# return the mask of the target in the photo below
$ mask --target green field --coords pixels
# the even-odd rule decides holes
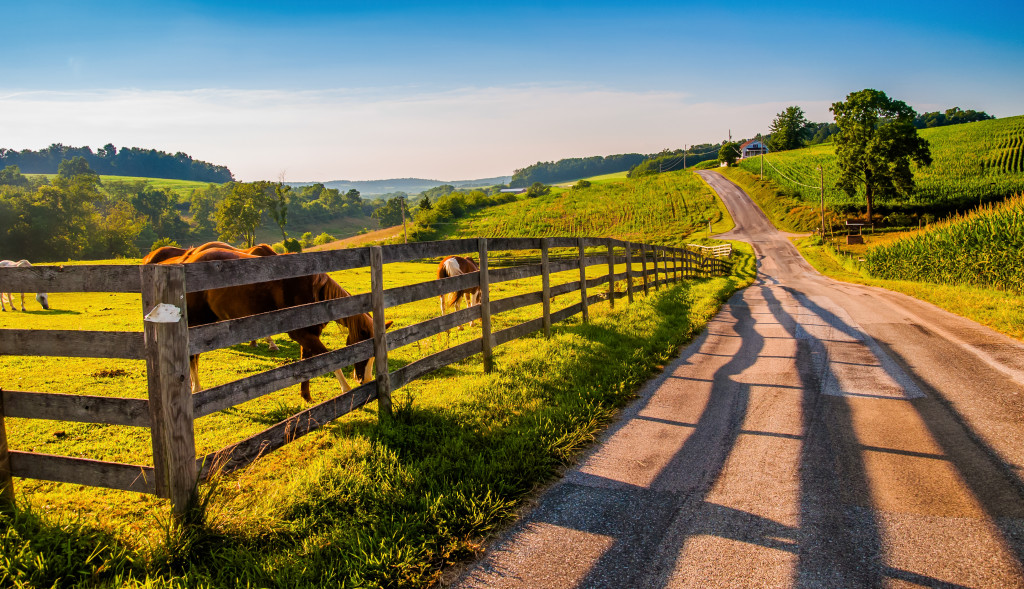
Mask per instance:
[[[150,186],[157,189],[167,189],[181,198],[181,200],[188,201],[193,190],[204,189],[212,183],[205,182],[155,178],[122,176],[102,175],[100,177],[101,183],[106,184],[125,182],[133,182],[144,181]],[[25,174],[29,177],[45,177],[52,181],[56,174]]]
[[[588,326],[575,319],[557,325],[550,341],[535,335],[496,348],[496,372],[483,374],[479,356],[440,370],[396,392],[396,419],[379,423],[375,402],[257,461],[254,465],[202,489],[213,494],[203,525],[185,530],[168,525],[166,502],[146,495],[30,480],[16,480],[19,512],[0,527],[0,584],[30,587],[100,586],[425,587],[436,581],[443,568],[478,551],[481,539],[510,521],[532,492],[573,460],[652,373],[703,327],[727,296],[753,278],[753,256],[743,247],[736,277],[693,281],[638,296],[634,304],[594,305]],[[4,388],[114,396],[145,397],[145,370],[143,362],[0,356]],[[145,429],[8,418],[6,431],[12,449],[145,464],[152,454]],[[3,313],[0,327],[36,329],[141,330],[141,305],[137,295],[53,293],[49,312],[30,301],[30,313]],[[265,428],[302,408],[296,386],[196,421],[197,453],[213,451]],[[226,382],[297,359],[297,345],[280,335],[280,354],[243,345],[202,355],[200,367],[204,387]],[[466,327],[389,353],[390,369],[479,335],[479,328]],[[435,278],[435,264],[402,263],[385,266],[386,288]],[[430,299],[388,310],[397,328],[437,316],[437,300]],[[539,305],[493,316],[494,330],[540,316]],[[538,278],[491,285],[496,298],[539,290]],[[334,274],[342,285],[356,294],[370,288],[366,269]],[[315,402],[340,392],[329,374],[311,382]],[[345,341],[335,326],[328,326],[324,343],[334,349]],[[556,298],[554,310],[579,300],[571,294]],[[552,284],[573,280],[577,272],[555,275]],[[599,266],[589,268],[592,277],[606,270]]]
[[[933,162],[929,167],[913,167],[917,190],[910,199],[903,201],[881,197],[876,202],[881,210],[933,211],[941,214],[976,207],[982,201],[988,202],[1024,191],[1024,116],[1006,118],[920,130],[920,136],[929,141]],[[764,157],[765,176],[803,201],[815,203],[819,200],[820,177],[817,167],[823,167],[826,205],[850,213],[864,208],[863,190],[852,199],[836,187],[839,173],[833,144],[824,144],[796,150],[769,154]],[[740,162],[740,168],[758,175],[761,169],[760,158],[749,158]]]
[[[504,237],[592,236],[670,245],[682,245],[697,238],[710,219],[715,225],[714,232],[726,230],[731,226],[720,205],[720,201],[703,181],[691,172],[679,171],[635,179],[619,178],[614,175],[596,178],[591,187],[580,189],[554,189],[547,195],[487,208],[475,213],[455,226],[442,229],[444,238],[481,236]]]

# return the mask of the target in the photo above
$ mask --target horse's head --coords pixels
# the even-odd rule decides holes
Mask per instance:
[[[48,299],[48,295],[45,293],[37,293],[35,299],[40,303],[44,310],[48,310],[49,308]]]

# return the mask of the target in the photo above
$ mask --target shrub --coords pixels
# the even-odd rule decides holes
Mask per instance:
[[[314,239],[313,245],[323,245],[335,241],[336,239],[335,237],[325,232],[323,232]]]
[[[290,253],[300,253],[302,250],[302,246],[299,241],[293,238],[289,238],[284,240],[283,245],[284,249]]]
[[[158,249],[158,248],[167,246],[174,247],[181,247],[176,241],[172,239],[167,237],[163,237],[154,241],[151,247],[151,251]]]

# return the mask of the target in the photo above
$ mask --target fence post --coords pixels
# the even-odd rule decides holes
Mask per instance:
[[[184,266],[178,265],[162,265],[148,264],[140,266],[141,296],[144,315],[144,335],[148,385],[148,395],[156,490],[158,496],[170,499],[173,515],[177,518],[184,516],[193,500],[198,478],[194,437],[193,401],[191,392],[190,363]]]
[[[652,246],[651,249],[652,255],[653,277],[653,287],[657,290],[659,286],[658,281],[659,269],[658,264],[659,250],[659,246]]]
[[[383,254],[381,246],[371,246],[369,252],[371,287],[371,297],[374,349],[375,378],[377,385],[378,407],[379,415],[392,416],[392,407],[390,374],[388,366],[388,354],[386,338],[386,329],[384,313]]]
[[[644,295],[647,295],[649,291],[649,281],[647,267],[647,259],[648,245],[644,243],[640,243],[640,250],[643,282]]]
[[[491,330],[491,323],[488,263],[488,247],[486,238],[479,238],[479,271],[481,298],[481,317],[483,362],[484,372],[491,372],[493,368],[493,344]]]
[[[608,295],[610,303],[610,307],[614,309],[615,292],[614,269],[614,246],[612,238],[608,238],[607,243],[608,253],[607,251],[608,271]]]
[[[672,250],[673,255],[674,267],[674,278],[676,283],[681,282],[681,253],[678,247],[674,247]]]
[[[633,281],[632,266],[633,262],[632,253],[632,244],[626,241],[625,246],[626,264],[627,286],[627,293],[628,301],[631,305],[633,302],[633,286],[632,279]]]
[[[541,243],[542,286],[543,325],[545,338],[551,338],[550,291],[549,249],[549,238],[542,238]]]
[[[586,266],[584,245],[583,238],[578,238],[579,260],[580,282],[580,288],[582,304],[582,319],[584,323],[589,322],[588,300],[586,278]]]
[[[14,490],[8,450],[8,444],[6,436],[4,418],[3,395],[2,389],[0,389],[0,510],[9,508],[14,506],[15,496]]]

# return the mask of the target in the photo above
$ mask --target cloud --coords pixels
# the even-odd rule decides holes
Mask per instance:
[[[693,103],[682,92],[631,92],[579,86],[514,86],[458,89],[445,92],[428,92],[406,87],[318,91],[210,89],[186,91],[109,90],[82,92],[22,92],[0,97],[0,136],[10,149],[37,149],[56,142],[73,145],[140,147],[187,153],[195,158],[229,167],[240,180],[275,179],[285,170],[288,180],[370,179],[394,177],[425,177],[448,180],[508,175],[517,167],[562,158],[633,152],[645,153],[724,139],[731,130],[734,139],[766,131],[775,114],[792,103]],[[826,120],[828,103],[801,103],[811,120]]]

